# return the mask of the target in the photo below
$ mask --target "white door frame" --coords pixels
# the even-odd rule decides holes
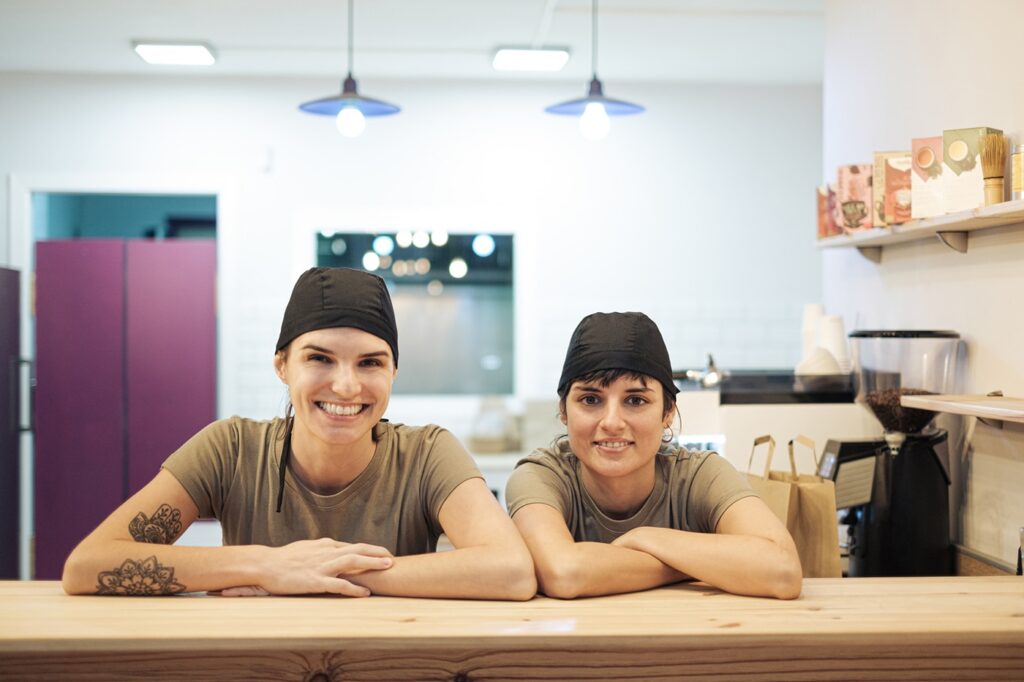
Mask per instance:
[[[224,310],[222,281],[230,281],[229,262],[224,256],[224,245],[232,243],[232,236],[239,234],[238,183],[232,176],[196,176],[191,174],[107,173],[26,172],[10,174],[8,180],[9,265],[22,273],[20,298],[21,306],[20,356],[34,361],[34,331],[32,326],[34,277],[34,239],[32,219],[32,194],[38,192],[100,194],[216,195],[217,288],[217,309]],[[29,579],[31,575],[32,538],[34,533],[34,518],[33,433],[22,433],[20,447],[20,499],[19,574],[21,579]],[[225,385],[225,363],[221,361],[221,348],[218,342],[217,353],[218,413],[220,409],[221,386]],[[27,416],[29,396],[27,385],[22,391],[23,421]],[[221,320],[218,315],[217,334],[221,339]]]

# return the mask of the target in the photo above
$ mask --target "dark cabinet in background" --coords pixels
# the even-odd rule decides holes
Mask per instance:
[[[18,271],[0,267],[0,579],[18,579],[20,500],[20,391],[20,277]]]
[[[211,240],[73,240],[38,242],[36,256],[35,533],[35,578],[59,579],[65,558],[73,547],[107,515],[157,473],[161,462],[188,438],[215,418],[216,333],[215,310],[215,243]]]

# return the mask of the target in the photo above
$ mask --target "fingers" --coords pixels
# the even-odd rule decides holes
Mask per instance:
[[[324,572],[334,576],[345,574],[353,575],[367,571],[385,570],[393,566],[393,559],[389,556],[369,556],[361,554],[350,554],[338,558],[325,566]]]
[[[337,578],[326,578],[323,592],[330,594],[335,594],[347,597],[370,597],[370,590]],[[271,594],[257,585],[245,585],[238,587],[229,588],[215,592],[211,592],[208,594],[224,597],[267,597]]]
[[[254,597],[269,596],[270,592],[259,586],[238,586],[221,590],[219,595],[226,597]]]
[[[351,597],[368,597],[371,593],[369,589],[361,586],[356,585],[346,580],[339,578],[327,578],[325,585],[325,592]]]
[[[383,547],[364,543],[347,544],[343,549],[348,553],[358,554],[367,556],[378,557],[387,557],[391,558],[393,556],[389,550]]]

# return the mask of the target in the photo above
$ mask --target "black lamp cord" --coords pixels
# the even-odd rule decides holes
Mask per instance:
[[[354,9],[353,0],[348,0],[348,26],[347,24],[348,36],[347,48],[348,56],[348,78],[352,78],[353,69],[354,39]]]
[[[598,30],[598,4],[597,0],[592,0],[592,71],[592,78],[596,80],[597,78],[597,52]]]

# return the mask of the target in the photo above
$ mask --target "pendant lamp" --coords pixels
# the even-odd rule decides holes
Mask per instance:
[[[605,97],[603,93],[603,86],[597,75],[597,23],[598,17],[597,0],[592,0],[592,75],[587,96],[546,107],[545,111],[552,114],[580,117],[580,132],[586,139],[597,140],[606,137],[610,128],[609,116],[619,116],[637,114],[646,110],[643,106],[629,102]]]
[[[358,137],[365,129],[365,116],[385,116],[400,112],[400,107],[387,102],[362,96],[358,93],[356,80],[352,77],[354,20],[353,0],[348,0],[348,73],[344,81],[341,94],[306,102],[299,106],[300,110],[312,114],[336,117],[336,125],[339,132],[346,137]]]

